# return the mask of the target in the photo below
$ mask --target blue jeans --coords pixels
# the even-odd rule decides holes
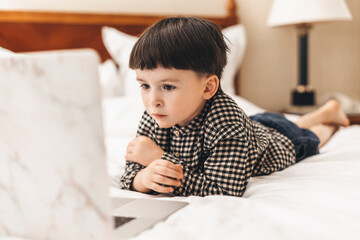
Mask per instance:
[[[295,124],[286,119],[282,114],[274,113],[267,112],[265,113],[258,114],[249,117],[254,121],[256,121],[266,126],[277,130],[282,134],[286,136],[291,140],[295,147],[296,157],[296,162],[300,161],[307,157],[318,154],[319,152],[319,148],[318,146],[320,142],[319,138],[311,131],[306,129],[300,128]]]

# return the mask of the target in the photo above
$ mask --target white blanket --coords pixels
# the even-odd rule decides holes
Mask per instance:
[[[282,171],[265,176],[251,178],[243,198],[222,196],[194,197],[173,197],[168,199],[188,201],[190,205],[169,217],[166,221],[158,223],[155,227],[140,234],[135,239],[278,239],[358,239],[360,235],[360,162],[360,126],[353,126],[339,130],[327,145],[322,148],[320,154],[306,159],[301,162]],[[133,98],[115,98],[104,100],[105,129],[109,171],[113,186],[110,190],[111,196],[129,196],[143,198],[153,196],[117,189],[117,182],[123,171],[125,163],[124,157],[127,144],[135,135],[137,126],[143,110],[141,100]],[[250,115],[264,110],[240,98],[234,98],[238,104]]]

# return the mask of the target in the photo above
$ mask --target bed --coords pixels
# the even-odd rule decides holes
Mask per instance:
[[[134,73],[127,68],[127,58],[132,45],[141,31],[151,24],[167,16],[153,16],[102,14],[57,13],[0,11],[0,46],[13,52],[21,52],[81,48],[93,48],[100,54],[102,64],[98,66],[103,94],[103,111],[109,176],[112,182],[109,190],[111,197],[126,196],[141,198],[161,198],[190,202],[188,206],[172,215],[165,221],[138,235],[134,239],[308,239],[358,239],[360,235],[359,225],[360,219],[360,125],[355,125],[340,129],[334,136],[321,150],[321,154],[306,159],[301,162],[286,169],[269,175],[251,178],[243,197],[216,196],[198,197],[175,197],[167,195],[150,195],[118,189],[118,181],[124,170],[125,162],[124,156],[127,144],[135,135],[138,122],[144,109],[140,100],[138,88],[134,80]],[[246,33],[237,13],[235,1],[229,0],[227,4],[227,15],[222,17],[205,17],[220,25],[231,44],[230,60],[224,72],[224,90],[232,96],[239,105],[249,115],[266,111],[238,95],[241,82],[238,75],[246,47]],[[286,115],[292,120],[297,119],[296,115]]]

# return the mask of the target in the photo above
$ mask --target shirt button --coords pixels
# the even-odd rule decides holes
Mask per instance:
[[[178,138],[179,135],[179,131],[177,130],[175,130],[174,133]]]
[[[179,157],[181,155],[177,152],[173,155],[175,155],[175,157]]]

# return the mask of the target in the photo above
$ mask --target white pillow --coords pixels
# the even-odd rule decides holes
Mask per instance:
[[[7,49],[0,47],[0,56],[8,56],[15,55],[15,53]]]
[[[123,95],[123,89],[122,82],[118,80],[119,78],[119,72],[117,67],[114,62],[110,59],[109,59],[104,62],[100,64],[99,65],[99,75],[102,92],[102,97],[108,98],[109,97],[119,96]]]
[[[229,48],[229,52],[227,54],[227,64],[224,69],[221,81],[221,85],[224,92],[228,94],[235,94],[236,90],[234,84],[235,76],[239,70],[242,63],[245,52],[246,46],[246,34],[244,26],[241,24],[239,24],[223,29],[223,34],[225,37],[226,42]]]
[[[120,68],[119,81],[124,83],[118,83],[124,87],[123,95],[129,95],[140,94],[140,92],[136,79],[135,71],[130,69],[128,66],[131,50],[137,39],[136,37],[129,35],[110,27],[102,27],[102,37],[105,46],[112,58],[116,61]],[[246,47],[246,33],[243,24],[239,24],[223,29],[223,33],[230,50],[227,55],[228,59],[228,64],[225,66],[221,83],[223,91],[229,94],[235,94],[234,81],[235,76],[242,62]]]
[[[128,96],[136,94],[140,94],[140,89],[136,80],[136,76],[135,71],[128,67],[129,61],[129,57],[133,46],[137,40],[137,38],[133,36],[124,33],[114,28],[104,26],[102,29],[102,36],[104,45],[114,61],[118,64],[120,68],[118,74],[118,82],[117,86],[122,86],[122,90],[118,89],[118,93],[119,92],[123,93],[120,95]]]

